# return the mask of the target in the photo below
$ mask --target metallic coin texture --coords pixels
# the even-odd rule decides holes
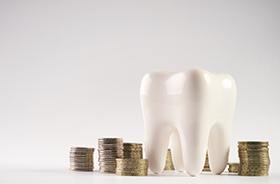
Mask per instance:
[[[125,176],[147,176],[148,174],[148,160],[146,159],[142,159],[125,158],[121,159],[116,159],[116,165],[117,163],[116,170],[116,175]]]
[[[115,173],[116,171],[116,158],[123,158],[123,142],[122,138],[101,138],[99,139],[98,140],[98,152],[99,170],[100,172]]]
[[[70,150],[70,168],[71,170],[80,171],[93,171],[94,167],[93,157],[94,149],[95,148],[77,147],[71,147]]]
[[[238,143],[238,153],[240,161],[238,172],[238,175],[245,176],[267,176],[269,173],[270,160],[269,155],[269,147],[268,149],[269,143],[266,141],[241,141],[239,142]]]
[[[166,161],[164,170],[175,170],[172,159],[172,156],[171,149],[169,149],[167,150]]]

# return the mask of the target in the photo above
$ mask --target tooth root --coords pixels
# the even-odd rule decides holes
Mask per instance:
[[[158,125],[156,126],[151,126],[148,128],[146,128],[145,139],[145,152],[146,156],[149,160],[149,167],[151,171],[155,173],[159,173],[163,171],[164,169],[167,151],[168,149],[169,137],[172,131],[171,127],[167,126],[162,126],[158,126],[159,124],[155,122],[147,122],[148,125]]]
[[[163,172],[170,134],[172,134],[170,143],[174,165],[177,171],[182,169],[192,176],[201,173],[205,160],[206,151],[208,148],[210,170],[216,175],[222,172],[227,164],[229,148],[229,135],[231,122],[234,111],[236,96],[236,86],[233,78],[228,75],[218,75],[212,74],[204,70],[197,69],[186,72],[175,73],[169,72],[153,72],[146,75],[142,79],[140,92],[142,109],[144,120],[145,132],[144,141],[146,157],[149,159],[149,169],[155,173]]]
[[[229,123],[216,123],[211,129],[209,137],[208,149],[209,163],[211,171],[214,174],[221,174],[224,170],[227,164],[230,144],[229,137],[229,129],[226,125]]]
[[[181,147],[180,138],[177,130],[176,130],[174,131],[173,131],[170,137],[170,142],[171,154],[173,163],[175,170],[182,171],[184,170],[183,160],[182,155],[182,151]]]
[[[190,123],[183,125],[181,130],[179,134],[180,134],[181,141],[182,145],[182,149],[184,164],[185,171],[191,176],[195,176],[201,173],[204,166],[206,151],[207,151],[208,135],[209,135],[208,126],[202,127],[204,124],[200,122],[196,122],[194,123]]]

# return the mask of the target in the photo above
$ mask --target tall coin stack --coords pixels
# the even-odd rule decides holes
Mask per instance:
[[[165,166],[164,170],[175,170],[172,160],[171,149],[168,149],[167,153]]]
[[[99,168],[100,172],[102,172],[115,173],[116,169],[116,158],[122,158],[123,156],[123,142],[122,138],[102,138],[98,139],[98,148],[99,160],[98,158],[99,164]]]
[[[76,147],[71,147],[70,150],[70,168],[71,170],[84,171],[93,171],[94,165],[93,160],[93,156],[94,148]]]
[[[123,158],[127,158],[142,159],[143,157],[143,155],[142,144],[138,143],[123,143]]]
[[[244,142],[238,142],[238,150],[240,162],[239,170],[238,174],[242,176],[267,176],[269,171],[270,162],[269,155],[269,151],[268,147],[269,143],[267,142],[255,142],[251,141],[247,142],[243,141]]]
[[[146,159],[138,159],[128,158],[126,159],[116,159],[117,165],[116,170],[116,174],[122,176],[147,176],[148,172],[148,160]]]
[[[210,172],[211,171],[210,168],[209,164],[208,151],[206,154],[205,164],[204,165],[203,171]]]

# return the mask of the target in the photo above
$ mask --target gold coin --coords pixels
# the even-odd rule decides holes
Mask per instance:
[[[206,154],[204,166],[203,171],[208,172],[210,172],[211,171],[209,166],[209,162],[208,153],[207,151]]]
[[[102,139],[98,139],[98,154],[99,168],[100,172],[107,172],[111,173],[115,172],[116,164],[116,158],[122,158],[123,156],[123,143],[122,138],[100,138]]]
[[[143,154],[142,145],[141,143],[123,143],[123,158],[128,159],[141,159],[143,158]]]
[[[117,166],[116,169],[116,173],[117,175],[126,176],[146,176],[148,172],[148,160],[146,159],[136,159],[132,158],[134,159],[116,159]]]
[[[238,174],[242,176],[264,176],[268,175],[270,163],[269,154],[269,147],[268,149],[269,143],[266,141],[241,141],[243,142],[238,142],[238,153],[240,161],[240,163],[239,167]]]
[[[238,173],[239,169],[239,163],[228,163],[229,167],[228,166],[228,171],[234,173]]]
[[[88,171],[92,171],[94,167],[93,162],[93,156],[94,148],[78,147],[71,147],[70,150],[70,158],[69,156],[70,164],[70,168],[71,170]]]
[[[172,159],[172,156],[171,149],[168,149],[167,152],[165,166],[164,170],[175,170]]]

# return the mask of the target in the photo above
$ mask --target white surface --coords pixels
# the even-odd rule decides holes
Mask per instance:
[[[49,166],[50,168],[68,166],[70,146],[97,146],[97,137],[116,136],[123,137],[125,141],[142,142],[144,130],[139,97],[140,78],[147,72],[159,69],[181,71],[196,67],[204,68],[210,71],[230,73],[236,80],[238,91],[237,106],[233,124],[233,132],[231,142],[230,161],[237,161],[237,140],[266,140],[270,141],[271,172],[280,172],[280,149],[279,145],[280,135],[279,97],[280,89],[279,81],[280,77],[280,0],[101,0],[0,0],[0,166],[20,167],[31,166],[38,168]],[[6,176],[14,180],[32,180],[33,176],[37,180],[75,180],[78,184],[79,175],[71,175],[64,171],[55,172],[51,168],[49,172],[9,172]],[[81,180],[94,180],[90,174]],[[158,180],[164,182],[164,178]]]
[[[160,71],[147,73],[142,80],[140,90],[141,104],[143,113],[144,125],[144,147],[146,155],[149,161],[149,168],[155,173],[159,173],[163,171],[165,166],[167,150],[170,142],[170,146],[175,170],[185,171],[194,177],[202,171],[205,161],[206,152],[208,151],[210,168],[216,174],[220,174],[227,166],[230,147],[230,140],[232,129],[232,123],[236,102],[236,94],[237,92],[235,80],[228,74],[223,73],[219,74],[209,72],[203,69],[191,69],[193,70],[183,71],[177,73],[166,71]]]
[[[159,176],[152,175],[144,177],[118,176],[111,174],[101,174],[97,172],[75,172],[67,170],[51,169],[23,169],[9,170],[3,169],[5,170],[0,170],[0,184],[18,184],[16,183],[24,184],[118,184],[122,183],[137,184],[148,184],[152,183],[159,184],[197,184],[215,184],[219,183],[224,184],[240,184],[244,183],[248,184],[252,183],[253,184],[278,184],[280,181],[280,175],[274,175],[262,177],[247,177],[227,174],[219,175],[202,174],[197,177],[189,177],[182,174],[181,173],[167,172]]]

